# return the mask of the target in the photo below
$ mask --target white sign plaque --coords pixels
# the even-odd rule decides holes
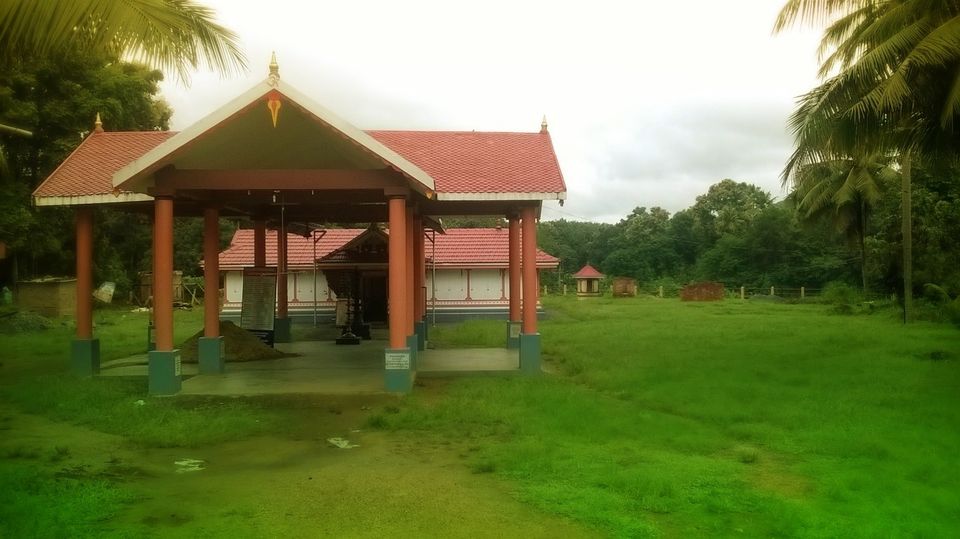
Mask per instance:
[[[407,352],[387,352],[385,355],[385,368],[388,370],[405,370],[410,368],[410,354]]]

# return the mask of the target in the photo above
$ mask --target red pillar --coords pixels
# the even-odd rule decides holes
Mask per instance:
[[[76,236],[76,339],[89,339],[93,338],[92,307],[93,279],[92,272],[93,244],[93,209],[88,206],[78,206],[76,210],[75,218]]]
[[[219,211],[217,207],[212,206],[204,209],[203,255],[204,259],[204,337],[219,337],[219,331]]]
[[[262,219],[256,219],[254,222],[254,267],[266,267],[266,232],[265,221]]]
[[[391,197],[388,202],[389,220],[389,242],[388,246],[389,256],[388,282],[389,308],[389,331],[390,335],[389,344],[391,349],[401,349],[406,348],[406,315],[407,309],[406,286],[406,202],[404,197]]]
[[[518,216],[512,214],[509,219],[509,320],[515,322],[519,322],[521,318],[521,257],[520,248],[521,238],[520,236],[521,228]]]
[[[277,281],[278,285],[277,296],[277,318],[285,320],[288,316],[288,293],[287,270],[287,243],[286,224],[284,223],[277,229]]]
[[[154,309],[156,351],[172,351],[174,346],[173,337],[173,204],[172,197],[166,196],[155,196],[154,241]]]
[[[522,334],[537,334],[537,301],[538,295],[537,284],[536,250],[537,246],[536,235],[536,216],[534,207],[525,207],[521,210],[522,228],[522,271],[523,275],[522,284],[522,315],[523,321]]]

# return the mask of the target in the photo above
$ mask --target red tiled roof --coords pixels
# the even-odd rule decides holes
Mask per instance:
[[[220,253],[219,260],[221,268],[225,269],[252,266],[254,258],[254,229],[238,229],[235,233],[228,248]],[[289,267],[313,267],[313,238],[294,234],[288,234],[287,241],[288,254],[287,258]],[[366,229],[330,229],[317,241],[316,255],[319,259],[350,241],[362,233]],[[277,235],[276,230],[268,230],[266,237],[266,257],[268,265],[275,266],[277,259]]]
[[[446,234],[436,234],[436,260],[438,267],[507,267],[509,247],[507,229],[476,228],[472,229],[448,229]],[[239,229],[235,233],[230,246],[219,255],[221,269],[236,269],[253,265],[253,229]],[[288,234],[288,265],[292,268],[313,268],[313,238]],[[317,243],[316,256],[320,258],[341,247],[367,230],[365,229],[328,229],[326,233]],[[266,236],[267,265],[276,265],[276,230],[269,230]],[[538,249],[537,267],[548,268],[556,267],[558,259]],[[425,240],[425,256],[429,260],[433,251],[431,241]]]
[[[436,234],[436,257],[438,266],[445,265],[449,266],[494,265],[498,267],[507,267],[509,260],[509,233],[507,228],[498,229],[494,228],[457,228],[447,229],[446,234]],[[556,267],[558,259],[538,249],[537,254],[537,265],[541,267]],[[432,253],[432,246],[428,240],[425,244],[426,257],[429,259]]]
[[[605,276],[593,267],[588,264],[582,268],[575,274],[572,276],[575,278],[584,278],[599,279]]]
[[[435,181],[435,190],[439,193],[560,193],[566,190],[549,134],[541,133],[420,131],[368,131],[367,133],[429,174]]]
[[[549,135],[537,133],[452,132],[436,131],[367,131],[371,136],[425,171],[435,180],[435,190],[439,193],[560,193],[566,190]],[[76,149],[34,192],[35,197],[62,197],[110,194],[113,190],[112,175],[177,133],[175,132],[144,131],[140,132],[96,132],[87,137]]]
[[[113,190],[112,177],[116,171],[143,155],[177,133],[168,131],[143,131],[141,132],[96,132],[85,138],[81,143],[46,180],[39,185],[33,195],[40,197],[66,197],[111,194]]]

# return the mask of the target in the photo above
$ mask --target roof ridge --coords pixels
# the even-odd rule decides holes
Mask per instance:
[[[390,129],[364,129],[369,133],[414,133],[437,134],[481,134],[504,135],[541,135],[544,133],[525,131],[489,131],[467,130],[446,130],[442,129],[434,130],[426,129],[428,130]]]

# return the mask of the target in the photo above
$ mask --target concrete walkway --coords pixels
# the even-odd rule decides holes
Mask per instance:
[[[375,394],[384,392],[384,350],[387,342],[378,341],[362,341],[359,345],[337,345],[332,342],[316,341],[276,344],[277,349],[297,356],[264,361],[228,362],[224,375],[199,375],[197,364],[182,364],[183,381],[180,395],[195,395],[247,396],[273,394]],[[418,375],[430,376],[465,375],[479,373],[518,372],[519,366],[518,350],[497,349],[461,349],[427,350],[420,353]],[[147,376],[146,353],[104,363],[101,369],[101,376]]]

